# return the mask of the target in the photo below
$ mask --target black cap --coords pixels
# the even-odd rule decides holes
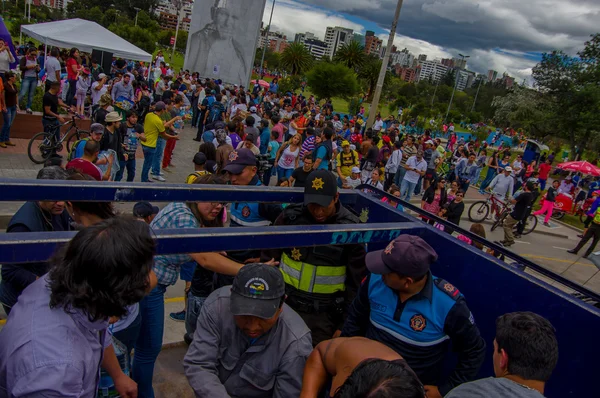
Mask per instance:
[[[337,192],[337,183],[334,175],[327,170],[316,170],[310,173],[305,183],[304,192],[304,204],[307,205],[313,203],[323,206],[328,206],[334,198]]]
[[[156,206],[151,205],[149,202],[139,202],[134,205],[133,209],[133,213],[134,217],[141,218],[149,217],[150,216],[159,213],[160,209]]]
[[[218,166],[215,160],[207,160],[205,164],[205,170],[213,174],[217,172]]]
[[[242,267],[233,281],[231,291],[230,310],[233,315],[238,315],[255,316],[264,319],[272,318],[280,307],[281,299],[285,294],[285,285],[282,274],[277,267],[273,267],[262,263],[252,263]]]
[[[193,159],[193,163],[197,165],[203,165],[206,163],[207,159],[205,154],[201,152],[197,152],[194,157]]]
[[[413,235],[404,234],[390,242],[384,250],[375,251],[367,253],[366,258],[367,269],[372,273],[385,275],[394,272],[403,276],[416,278],[425,275],[429,270],[431,264],[437,261],[438,256],[434,249],[421,238]]]
[[[237,150],[232,151],[229,156],[227,165],[222,169],[225,171],[235,175],[242,173],[245,167],[250,166],[256,166],[257,161],[255,156],[253,152],[246,148],[242,148]]]

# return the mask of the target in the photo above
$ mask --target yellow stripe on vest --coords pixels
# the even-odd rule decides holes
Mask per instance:
[[[317,293],[330,294],[339,291],[345,291],[346,266],[341,266],[332,267],[328,266],[316,266],[291,259],[286,253],[283,253],[280,263],[280,267],[285,283],[301,291],[312,293]]]

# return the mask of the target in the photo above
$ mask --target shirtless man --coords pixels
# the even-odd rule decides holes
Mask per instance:
[[[363,394],[369,391],[382,388],[393,387],[395,396],[410,397],[425,397],[423,386],[414,373],[399,354],[382,343],[362,337],[342,337],[324,341],[317,345],[309,357],[304,368],[303,384],[300,398],[315,398],[326,385],[331,376],[331,385],[327,396],[334,396],[338,389],[342,390],[346,387],[367,389]],[[355,380],[350,383],[351,387],[345,385],[346,380],[362,378],[360,374],[365,372],[374,374],[364,375],[367,381],[359,383]],[[378,367],[382,367],[381,371],[377,371]]]

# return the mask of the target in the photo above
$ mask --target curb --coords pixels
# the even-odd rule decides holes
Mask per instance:
[[[562,221],[553,219],[551,221],[559,224],[567,228],[580,233],[584,231],[583,230],[579,228],[573,226]]]

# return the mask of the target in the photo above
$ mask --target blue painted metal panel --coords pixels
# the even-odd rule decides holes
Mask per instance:
[[[419,235],[435,248],[439,255],[439,260],[432,268],[433,273],[456,285],[466,297],[480,329],[488,344],[488,355],[479,377],[492,376],[491,353],[496,317],[507,312],[527,310],[542,314],[556,326],[561,359],[545,394],[550,398],[597,395],[590,385],[597,372],[596,358],[600,357],[600,348],[596,335],[600,327],[600,310],[577,299],[440,231],[425,224],[408,214],[397,210],[380,201],[384,195],[393,200],[398,200],[382,192],[371,189],[369,195],[357,190],[340,192],[342,202],[366,220],[366,224],[347,226],[318,226],[183,230],[163,230],[156,234],[158,253],[164,253],[289,247],[291,241],[298,246],[359,243],[367,243],[369,251],[380,249],[401,232]],[[226,201],[297,202],[303,199],[301,190],[245,187],[199,187],[173,184],[161,185],[80,182],[0,180],[1,201],[24,200],[153,201]],[[0,234],[0,262],[15,262],[49,259],[57,245],[66,243],[74,233]],[[489,242],[484,243],[518,262],[534,269],[557,281],[593,297],[598,296],[535,264]],[[421,209],[406,202],[399,202],[405,207],[421,214]],[[475,240],[482,240],[468,231],[458,229],[461,233]]]

